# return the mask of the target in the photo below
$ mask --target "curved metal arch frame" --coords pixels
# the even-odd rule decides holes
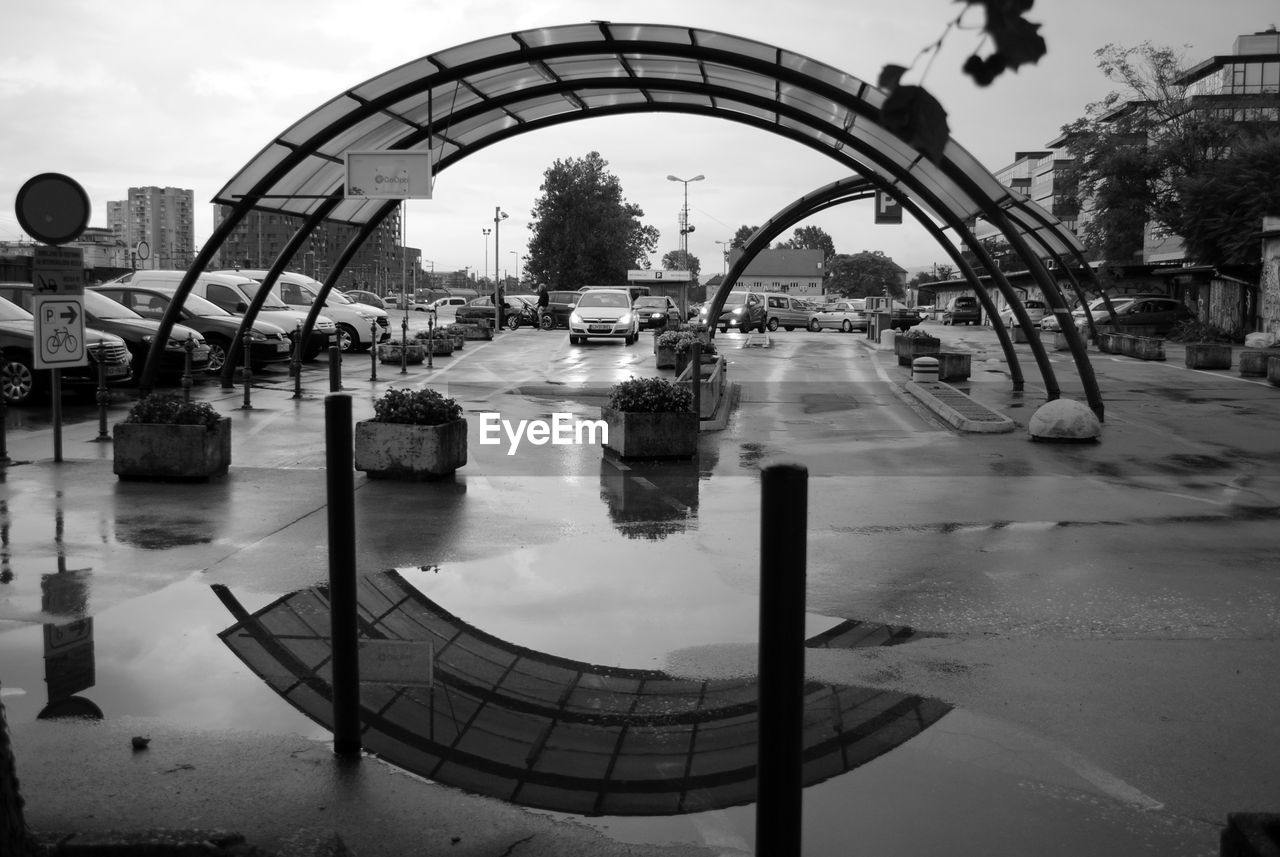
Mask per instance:
[[[374,91],[389,78],[390,72],[337,96],[358,105],[318,130],[301,142],[275,138],[222,191],[226,192],[245,174],[257,177],[233,203],[241,214],[229,218],[204,247],[178,289],[184,298],[200,270],[250,206],[304,216],[311,213],[254,204],[299,170],[304,184],[318,176],[332,188],[341,184],[335,155],[321,151],[323,145],[376,113],[385,116],[395,130],[409,132],[387,142],[386,148],[410,148],[423,141],[440,143],[440,168],[509,136],[577,119],[637,112],[687,112],[744,122],[806,144],[864,173],[887,174],[930,200],[929,207],[949,211],[953,224],[979,212],[1006,234],[1019,254],[1030,251],[1014,224],[999,211],[1011,198],[974,159],[951,141],[939,165],[907,157],[906,145],[878,125],[879,107],[867,99],[884,95],[866,82],[792,52],[721,33],[673,26],[621,25],[594,22],[599,37],[553,44],[554,36],[593,29],[585,24],[499,35],[427,57],[399,68],[429,64],[434,70],[366,99],[359,90]],[[590,55],[616,61],[622,76],[612,78],[570,79],[555,74],[547,63]],[[551,83],[538,87],[517,86],[505,93],[486,93],[472,77],[506,68],[535,71]],[[487,113],[504,116],[512,122],[464,145],[448,138],[451,123]],[[432,100],[435,86],[466,87],[478,100],[471,107],[445,113],[445,127],[437,133]],[[757,76],[750,82],[773,81],[771,98],[712,84],[708,67]],[[641,77],[628,65],[654,59],[691,61],[699,70],[699,81],[679,80],[677,71]],[[645,103],[589,107],[577,92],[596,89],[643,93]],[[535,96],[563,99],[562,113],[529,120],[518,112],[522,102],[531,113],[540,106],[531,101]],[[427,91],[426,125],[396,111],[397,104]],[[447,63],[470,47],[509,44],[516,46],[451,66]],[[1026,259],[1048,296],[1056,289],[1035,258]],[[913,173],[919,167],[950,199],[933,197]],[[653,95],[679,93],[709,102],[682,104],[655,99]],[[881,135],[878,141],[863,140],[849,132],[860,123]],[[618,36],[643,31],[672,39],[668,41]],[[331,163],[327,173],[307,162],[313,155]],[[974,170],[990,179],[987,191],[967,170]],[[367,218],[385,217],[386,206],[374,206]],[[870,164],[844,155],[849,150],[860,152]],[[756,115],[731,108],[735,103],[756,110]],[[304,127],[317,110],[285,132]],[[290,153],[276,161],[277,145]],[[708,44],[734,45],[739,50],[728,50]],[[152,375],[152,354],[143,381]],[[174,323],[167,313],[161,325]],[[450,144],[456,151],[443,155]]]
[[[742,254],[729,269],[711,304],[707,318],[717,318],[725,300],[742,273],[758,253],[768,248],[769,243],[786,229],[814,214],[835,206],[867,198],[877,188],[893,193],[880,182],[866,177],[856,177],[837,181],[802,197],[759,228],[744,245]],[[1010,370],[1014,391],[1022,391],[1024,384],[1020,362],[1012,342],[995,311],[995,307],[976,274],[941,230],[910,198],[896,195],[897,199],[938,242],[957,264],[991,318]],[[1057,388],[1054,382],[1045,385],[1051,389]],[[713,323],[710,328],[713,335],[716,327]]]

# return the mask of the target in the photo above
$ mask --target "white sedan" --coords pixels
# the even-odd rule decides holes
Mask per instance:
[[[868,328],[868,318],[865,308],[865,301],[853,299],[840,301],[826,306],[814,313],[807,329],[816,332],[823,329],[833,329],[849,332],[857,331],[866,332]]]

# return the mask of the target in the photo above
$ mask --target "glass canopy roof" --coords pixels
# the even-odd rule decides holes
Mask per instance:
[[[304,117],[270,142],[217,193],[214,202],[306,217],[343,194],[345,152],[390,149],[430,150],[436,173],[496,141],[556,124],[601,116],[643,112],[684,112],[736,121],[776,133],[828,154],[862,176],[876,176],[900,189],[927,211],[964,220],[1023,205],[965,150],[951,140],[936,164],[880,124],[878,115],[887,94],[860,79],[802,55],[756,41],[713,31],[665,25],[594,22],[513,32],[456,46],[397,67],[342,93]],[[384,215],[396,201],[342,199],[327,218],[359,225]],[[1050,235],[1049,243],[1060,246],[1071,243],[1052,215],[1046,221],[1023,214],[1014,221],[1018,228]]]

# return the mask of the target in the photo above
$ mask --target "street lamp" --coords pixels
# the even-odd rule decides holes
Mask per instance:
[[[485,237],[485,249],[484,253],[485,267],[485,278],[487,279],[488,272],[487,265],[487,239],[492,230],[483,227],[482,232]]]
[[[722,245],[722,279],[727,273],[727,258],[732,247],[732,240],[726,241],[716,240],[716,244]]]
[[[516,277],[518,287],[521,279],[521,257],[518,251],[513,250],[509,252],[517,256]]]
[[[684,203],[681,218],[681,247],[682,259],[685,269],[689,269],[687,248],[688,242],[687,235],[695,229],[688,224],[688,183],[703,180],[705,176],[701,174],[687,180],[672,175],[667,176],[668,180],[681,183],[684,187]]]
[[[500,206],[495,206],[494,228],[495,248],[495,271],[494,294],[495,322],[495,333],[502,328],[502,303],[500,299],[500,292],[497,280],[497,272],[500,268],[499,259],[499,229],[501,221],[508,218],[508,214],[501,210]]]

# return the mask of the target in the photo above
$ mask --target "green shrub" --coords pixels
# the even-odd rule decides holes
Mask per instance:
[[[676,343],[675,352],[678,355],[685,355],[690,351],[694,342],[699,340],[697,336],[691,336]],[[709,340],[701,341],[701,354],[705,355],[717,353],[715,343]]]
[[[1177,323],[1166,337],[1167,341],[1185,343],[1229,343],[1244,339],[1230,332],[1198,320],[1188,320]]]
[[[912,328],[907,331],[898,335],[902,337],[916,339],[937,339],[937,337],[933,336],[928,330],[920,328]]]
[[[692,393],[686,386],[675,384],[663,378],[637,378],[633,376],[627,380],[614,385],[610,392],[609,407],[616,411],[645,413],[678,412],[688,411],[692,405]]]
[[[448,332],[446,328],[437,328],[421,330],[414,334],[413,339],[418,340],[436,340],[451,339],[455,337],[455,334]]]
[[[680,341],[693,338],[693,334],[684,331],[674,330],[667,330],[659,335],[656,343],[659,348],[669,348],[674,349]]]
[[[202,425],[212,431],[223,417],[208,402],[187,402],[180,398],[166,394],[150,394],[137,402],[129,411],[123,422],[140,424],[191,425]]]
[[[442,425],[462,418],[463,409],[456,401],[430,389],[404,390],[392,388],[388,390],[374,402],[374,421],[416,425]]]

